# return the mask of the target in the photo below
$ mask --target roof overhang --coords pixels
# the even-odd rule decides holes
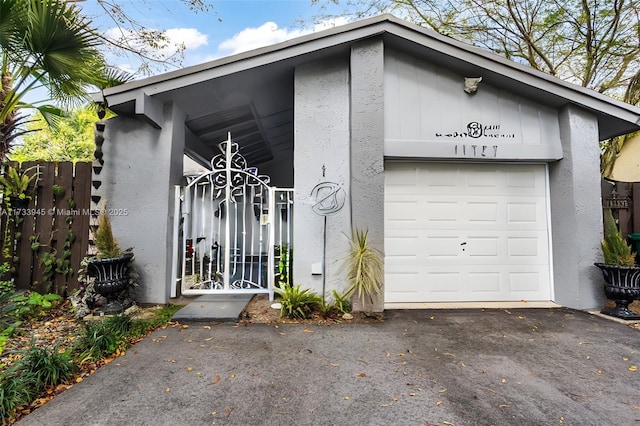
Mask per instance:
[[[483,76],[483,82],[555,108],[573,104],[592,112],[598,119],[600,140],[640,130],[640,109],[591,90],[572,84],[483,50],[457,41],[425,28],[411,24],[389,15],[375,17],[315,33],[266,47],[106,89],[101,94],[108,107],[120,114],[143,114],[154,125],[159,126],[158,106],[170,101],[176,102],[185,112],[192,124],[210,121],[209,114],[222,114],[225,109],[250,109],[258,115],[256,127],[266,131],[275,125],[282,135],[290,133],[292,124],[284,122],[292,119],[293,75],[296,66],[302,63],[333,56],[349,55],[352,44],[373,37],[382,37],[386,46],[410,53],[465,76]],[[277,117],[273,123],[261,122],[264,117]],[[208,132],[216,138],[216,134],[209,125]]]

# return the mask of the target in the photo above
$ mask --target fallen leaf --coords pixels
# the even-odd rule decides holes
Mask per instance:
[[[233,409],[232,407],[227,407],[225,410],[225,415],[228,417],[231,413]]]
[[[209,341],[213,339],[213,337],[208,337],[210,338],[206,338],[205,341]]]
[[[218,413],[215,411],[214,411],[210,413],[212,414],[210,415],[214,416]]]
[[[499,407],[502,408],[507,408],[510,406],[507,404],[500,404]]]
[[[627,361],[630,359],[627,357],[623,357],[623,359],[622,357],[623,361]]]
[[[308,333],[313,333],[314,331],[306,327],[303,330],[303,332]]]
[[[171,390],[172,389],[168,387],[165,389],[165,393],[169,393]]]
[[[440,406],[444,403],[441,401],[437,401],[435,405],[438,406]]]
[[[230,377],[231,378],[233,379],[237,376],[235,374],[231,374]]]
[[[635,365],[633,365],[629,367],[629,371],[630,371],[634,372],[638,370],[638,367]]]
[[[181,328],[185,329],[189,328],[189,325],[185,324],[181,326],[183,327]]]
[[[361,372],[356,375],[359,377],[366,377],[366,374],[362,372]]]
[[[449,426],[455,426],[454,423],[453,423],[446,421],[442,421],[443,424]]]
[[[211,328],[211,326],[207,325],[202,327],[205,329],[210,330]]]
[[[190,372],[193,370],[193,367],[187,367],[187,371]]]
[[[412,397],[416,395],[416,394],[412,392],[413,393],[409,393],[409,396],[413,396]]]
[[[330,365],[334,367],[337,367],[341,364],[334,363],[330,363]]]
[[[502,378],[501,380],[501,384],[502,382],[503,384],[507,382],[508,381],[504,378]]]
[[[219,375],[218,375],[213,379],[212,384],[218,384],[216,383],[220,382],[221,379]]]
[[[79,383],[83,381],[82,377],[77,377],[76,379],[76,383]]]
[[[443,393],[447,392],[447,389],[445,388],[443,388],[439,390],[438,393]]]
[[[344,396],[344,400],[348,400],[351,398],[348,396]]]

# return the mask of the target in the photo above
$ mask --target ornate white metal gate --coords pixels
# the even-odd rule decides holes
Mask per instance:
[[[270,177],[258,174],[257,167],[247,167],[246,161],[229,135],[228,140],[219,144],[220,153],[211,160],[212,170],[197,176],[187,177],[187,186],[176,188],[176,236],[180,246],[174,245],[174,267],[177,286],[183,295],[227,293],[268,293],[272,301],[275,279],[288,280],[290,275],[292,228],[293,190],[270,187]],[[173,288],[172,297],[177,292]]]

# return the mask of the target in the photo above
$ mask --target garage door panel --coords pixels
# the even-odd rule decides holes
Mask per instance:
[[[544,165],[389,163],[385,166],[385,175],[409,175],[412,179],[401,179],[391,176],[389,182],[414,182],[413,194],[406,186],[385,184],[385,266],[386,270],[385,301],[390,302],[546,300],[551,298],[547,215],[546,172]]]

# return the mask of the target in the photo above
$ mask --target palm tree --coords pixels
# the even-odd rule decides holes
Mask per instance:
[[[101,40],[76,6],[65,0],[0,0],[0,160],[5,160],[13,141],[27,131],[22,126],[30,119],[22,110],[38,109],[49,125],[62,115],[62,109],[52,105],[54,101],[63,108],[70,106],[88,97],[88,91],[113,85],[104,57],[98,49]],[[47,92],[45,101],[27,102],[28,95]]]

